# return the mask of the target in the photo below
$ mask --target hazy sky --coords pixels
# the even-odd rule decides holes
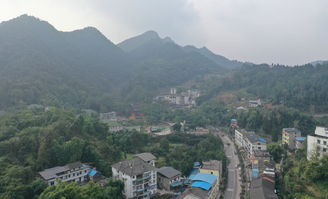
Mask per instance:
[[[231,59],[261,63],[301,64],[315,60],[328,60],[328,0],[0,0],[0,21],[7,20],[23,14],[33,15],[49,22],[59,30],[68,31],[82,28],[86,26],[93,26],[97,28],[115,43],[149,30],[156,30],[162,37],[169,36],[180,45],[192,44],[198,47],[206,46],[214,52],[225,56]]]

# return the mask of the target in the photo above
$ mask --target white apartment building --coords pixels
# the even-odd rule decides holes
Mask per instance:
[[[50,168],[40,172],[39,173],[42,178],[48,182],[48,185],[54,185],[58,184],[59,181],[68,182],[80,182],[87,181],[88,179],[88,174],[90,170],[90,166],[86,164],[82,164],[81,162],[76,162],[74,163],[68,164],[64,166],[61,166]]]
[[[320,158],[325,154],[328,152],[328,128],[326,127],[316,127],[315,134],[312,136],[308,135],[307,138],[307,159],[309,160],[314,157],[316,157]]]
[[[253,155],[254,153],[254,151],[266,151],[267,149],[266,144],[267,144],[266,140],[260,137],[253,132],[248,132],[242,129],[240,130],[235,129],[235,142],[238,147],[243,148],[248,152],[249,156]]]
[[[157,175],[156,168],[152,165],[152,161],[148,163],[144,161],[139,157],[135,157],[134,159],[122,161],[117,163],[112,166],[113,177],[120,180],[124,182],[124,195],[129,199],[131,198],[136,199],[148,199],[153,195],[157,193]]]

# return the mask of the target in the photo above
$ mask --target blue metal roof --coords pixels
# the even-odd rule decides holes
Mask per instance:
[[[93,176],[96,175],[97,171],[93,169],[91,169],[88,174],[89,176]]]
[[[259,176],[259,169],[253,168],[252,171],[252,177],[254,178],[258,178]]]
[[[193,168],[188,178],[189,179],[193,179],[198,172],[199,174],[199,169],[195,168]]]
[[[237,119],[231,119],[231,122],[237,122]]]
[[[266,143],[266,140],[262,138],[259,137],[258,140],[263,143]]]
[[[212,186],[212,185],[206,182],[198,181],[194,182],[191,186],[194,187],[203,188],[201,189],[209,190]]]
[[[201,181],[206,182],[212,185],[216,182],[217,177],[211,174],[205,173],[199,173],[195,175],[192,179],[192,181]]]
[[[307,139],[304,137],[296,137],[295,140],[300,141],[305,141]]]

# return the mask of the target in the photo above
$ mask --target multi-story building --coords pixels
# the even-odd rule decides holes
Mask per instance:
[[[307,138],[307,159],[309,160],[314,157],[316,157],[320,158],[325,154],[328,152],[328,128],[326,127],[316,127],[315,134],[312,136],[308,135]]]
[[[48,185],[54,185],[58,184],[59,181],[68,182],[83,182],[88,180],[88,174],[90,170],[90,166],[86,164],[82,164],[81,162],[76,162],[74,163],[68,164],[64,166],[59,166],[47,169],[43,171],[39,172],[39,174],[42,178],[48,182]]]
[[[112,169],[113,177],[120,180],[124,182],[124,194],[127,198],[131,198],[140,199],[149,198],[153,195],[157,193],[157,175],[156,168],[150,163],[146,162],[139,157],[135,157],[135,158],[116,163],[117,164],[112,165]]]
[[[237,146],[241,148],[242,147],[243,147],[244,138],[244,134],[247,132],[243,129],[235,129],[235,142]]]
[[[262,151],[266,151],[266,140],[260,137],[253,132],[248,132],[242,129],[236,129],[235,132],[235,142],[238,147],[243,148],[248,152],[249,156],[253,155],[254,151],[258,151],[258,150]]]
[[[149,153],[142,153],[135,155],[140,158],[145,162],[155,167],[155,162],[156,158],[153,154]]]
[[[181,172],[171,167],[163,167],[157,170],[157,176],[158,188],[160,189],[164,189],[170,192],[171,188],[174,188],[175,184],[182,183],[180,182],[181,178]]]
[[[266,146],[266,140],[260,137],[253,132],[249,132],[251,133],[247,133],[244,137],[244,147],[248,153],[250,157],[252,154],[253,156],[254,151],[266,151],[267,147]]]
[[[294,150],[296,147],[296,137],[300,137],[301,136],[301,132],[298,129],[294,128],[283,128],[282,133],[282,143],[287,145],[290,150]]]

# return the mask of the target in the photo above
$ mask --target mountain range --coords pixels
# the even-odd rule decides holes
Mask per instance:
[[[70,32],[63,32],[57,30],[47,22],[31,16],[23,15],[11,20],[0,23],[0,109],[5,109],[14,106],[28,104],[51,104],[68,106],[89,107],[96,109],[102,108],[95,105],[104,101],[110,105],[113,99],[144,100],[145,96],[152,96],[158,89],[179,85],[200,76],[215,73],[223,73],[232,68],[241,66],[242,62],[232,61],[220,55],[216,55],[207,49],[190,46],[182,47],[169,38],[160,38],[156,32],[150,31],[122,42],[116,45],[95,28],[90,27]],[[106,105],[103,109],[110,109]]]

